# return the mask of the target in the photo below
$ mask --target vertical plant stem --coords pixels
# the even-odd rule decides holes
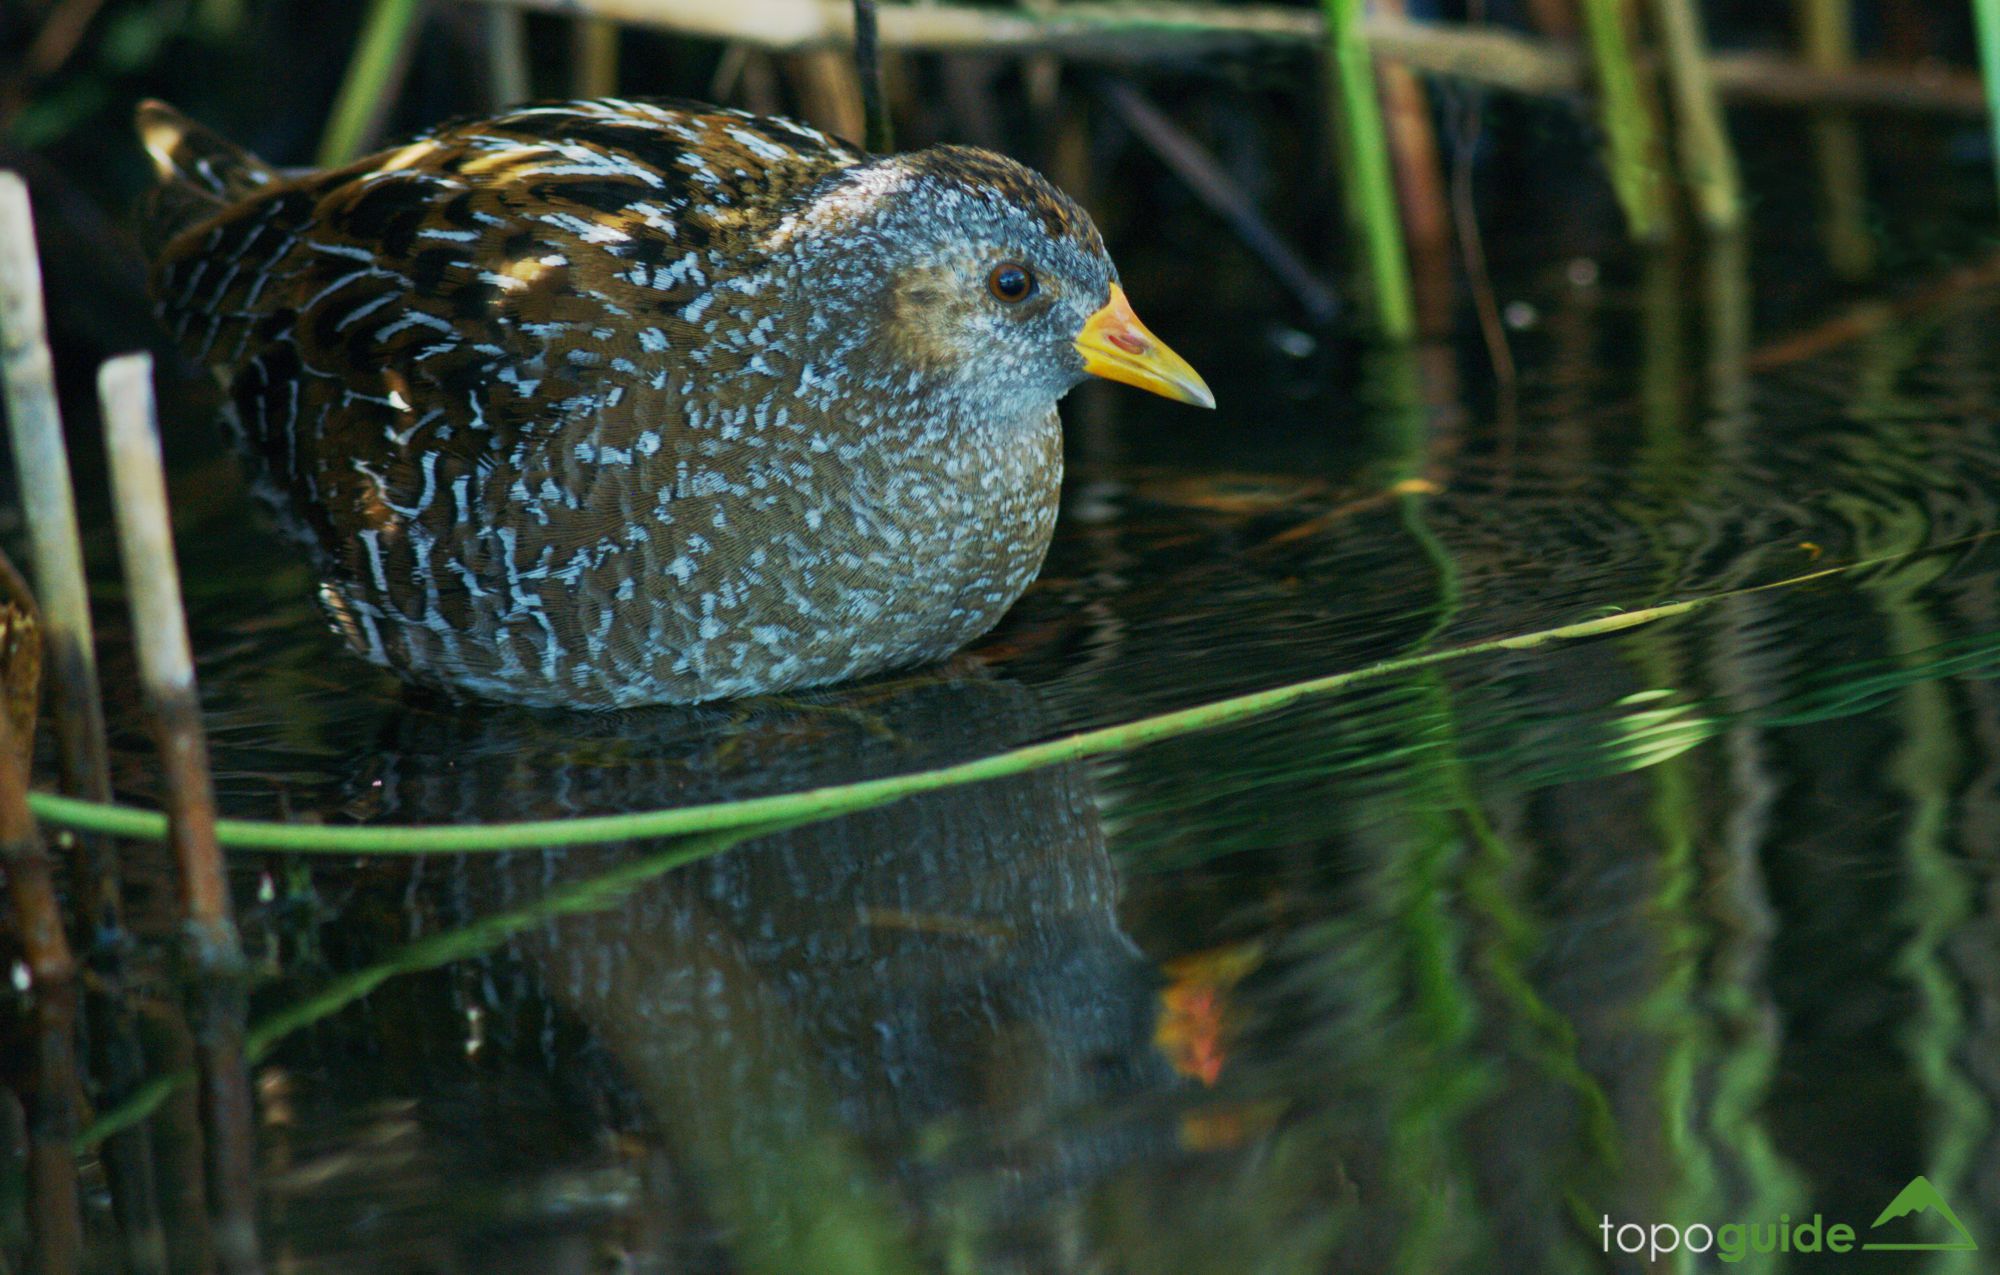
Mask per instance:
[[[379,130],[394,101],[409,62],[424,9],[424,0],[371,0],[341,85],[316,159],[321,167],[334,167],[355,157]]]
[[[243,1044],[246,970],[233,918],[222,854],[215,836],[215,803],[172,536],[153,399],[151,356],[136,353],[111,360],[100,369],[99,386],[120,543],[142,689],[161,757],[172,850],[178,867],[189,954],[196,974],[194,1014],[197,1056],[202,1076],[206,1162],[215,1247],[220,1269],[230,1275],[261,1271],[255,1225],[254,1132]]]
[[[29,1025],[32,1053],[22,1105],[27,1118],[30,1246],[29,1270],[37,1275],[68,1275],[81,1265],[82,1224],[72,1146],[80,1126],[74,1100],[78,1089],[75,1055],[75,966],[65,933],[47,853],[27,805],[29,741],[17,738],[8,714],[0,712],[0,863],[4,863],[15,931],[29,975]]]
[[[2000,173],[2000,0],[1974,0],[1973,4],[1980,58],[1989,113],[1990,136],[1996,173]]]
[[[46,331],[36,239],[27,189],[15,174],[0,172],[0,375],[4,375],[9,431],[39,605],[49,711],[56,733],[59,771],[64,792],[91,800],[109,800],[107,747],[80,537]],[[123,998],[122,957],[125,941],[118,855],[110,838],[93,835],[69,838],[63,843],[72,847],[73,904],[82,921],[84,956],[95,978],[84,999],[95,1067],[107,1101],[121,1102],[144,1076],[143,1050]],[[108,1144],[104,1158],[128,1268],[142,1275],[164,1269],[165,1257],[148,1130],[137,1128]]]
[[[1850,279],[1863,277],[1873,270],[1874,249],[1866,227],[1866,171],[1859,130],[1851,113],[1818,108],[1813,114],[1811,132],[1822,192],[1822,237],[1831,265],[1838,274]],[[1837,72],[1851,68],[1854,58],[1851,0],[1794,0],[1806,63],[1818,70]]]
[[[1710,68],[1701,18],[1694,0],[1651,0],[1676,115],[1675,133],[1678,155],[1698,217],[1710,231],[1731,232],[1741,224],[1740,183],[1736,161]]]
[[[64,789],[96,801],[109,799],[107,755],[80,538],[46,332],[34,227],[25,183],[12,173],[0,173],[0,360],[4,361],[6,400],[20,498],[29,534],[33,577],[41,614]],[[116,862],[108,845],[100,845],[83,893],[86,906],[115,905]],[[93,925],[117,920],[91,912]]]
[[[169,1094],[149,1121],[158,1158],[160,1194],[168,1226],[170,1270],[210,1272],[217,1268],[214,1231],[207,1196],[201,1095],[195,1086]],[[146,1030],[149,1059],[153,1060],[154,1074],[128,1098],[128,1103],[141,1102],[158,1087],[160,1076],[199,1075],[194,1029],[185,1014],[174,1012],[149,1017],[141,1026]]]
[[[862,109],[861,95],[853,59],[837,48],[812,48],[784,55],[783,62],[806,120],[839,138],[850,140],[865,137],[866,122]]]
[[[182,876],[188,915],[203,968],[216,969],[240,960],[221,852],[213,835],[214,805],[195,692],[195,679],[174,552],[151,388],[151,358],[142,354],[113,359],[100,369],[99,388],[115,496],[121,555],[127,583],[142,686],[152,715],[173,737],[165,763],[173,847]]]
[[[1747,366],[1752,335],[1753,303],[1747,239],[1745,233],[1715,235],[1704,245],[1702,269],[1706,336],[1708,344],[1704,369],[1709,409],[1724,422],[1742,419],[1751,398]]]
[[[1504,453],[1510,457],[1517,437],[1519,392],[1518,370],[1490,272],[1479,222],[1473,175],[1473,160],[1482,124],[1482,108],[1475,106],[1465,109],[1459,121],[1451,178],[1451,206],[1465,275],[1494,376],[1496,424]]]
[[[488,5],[482,11],[490,105],[497,109],[527,101],[533,96],[526,47],[526,14],[520,9],[506,5]]]
[[[1387,137],[1394,169],[1404,232],[1411,256],[1413,289],[1420,329],[1427,335],[1441,335],[1450,328],[1453,302],[1452,225],[1436,134],[1424,84],[1404,63],[1390,61],[1380,68]],[[1407,16],[1408,0],[1379,0],[1382,13],[1398,17]]]
[[[572,26],[571,68],[574,92],[581,97],[592,98],[613,96],[617,90],[619,55],[619,26],[615,21],[603,18],[579,18]]]
[[[1643,243],[1656,242],[1665,237],[1670,227],[1656,114],[1635,61],[1628,0],[1582,0],[1608,155],[1607,160],[1611,182],[1633,240]]]
[[[853,50],[865,121],[865,140],[868,151],[885,155],[894,149],[893,129],[883,92],[878,34],[877,0],[853,0],[854,33]]]
[[[1362,27],[1364,0],[1322,0],[1330,49],[1331,91],[1344,198],[1350,230],[1364,245],[1369,285],[1381,334],[1392,341],[1406,341],[1415,334],[1414,306],[1400,218],[1370,51]]]
[[[1637,296],[1641,356],[1637,371],[1640,435],[1652,468],[1665,471],[1687,450],[1687,336],[1682,293],[1685,264],[1679,249],[1672,247],[1644,255]]]
[[[1098,99],[1090,94],[1074,93],[1050,103],[1046,169],[1059,188],[1071,194],[1086,208],[1101,208],[1098,196],[1104,176],[1092,159],[1094,124]],[[1076,454],[1083,466],[1109,469],[1124,460],[1120,425],[1124,400],[1120,394],[1096,392],[1087,384],[1071,397],[1074,413],[1067,424]],[[1119,555],[1115,536],[1109,527],[1093,526],[1085,534],[1090,559],[1101,570],[1115,570],[1110,561]],[[1112,637],[1105,639],[1114,646],[1118,638]]]

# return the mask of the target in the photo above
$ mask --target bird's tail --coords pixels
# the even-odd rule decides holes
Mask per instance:
[[[154,256],[177,235],[263,187],[280,176],[276,170],[248,151],[195,122],[164,102],[148,99],[137,106],[135,123],[142,142],[154,161],[158,179],[144,216],[144,236],[148,253]]]

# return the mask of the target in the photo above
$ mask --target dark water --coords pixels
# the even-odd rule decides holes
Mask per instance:
[[[1275,715],[806,825],[679,868],[661,843],[415,860],[238,858],[240,919],[257,972],[253,1027],[374,970],[372,989],[295,1028],[255,1065],[265,1249],[288,1272],[1289,1272],[1642,1270],[1601,1227],[1801,1222],[1899,1242],[1953,1239],[1936,1210],[1869,1225],[1921,1173],[1985,1251],[1746,1255],[1742,1269],[1985,1271],[2000,1250],[2000,436],[2000,291],[1975,286],[1861,307],[1835,331],[1752,323],[1746,260],[1727,251],[1596,282],[1553,277],[1528,288],[1518,396],[1464,401],[1457,355],[1371,356],[1358,377],[1276,351],[1262,330],[1187,340],[1225,405],[1216,419],[1111,394],[1072,404],[1073,482],[1045,577],[1001,628],[955,664],[859,687],[724,707],[571,718],[421,704],[342,654],[314,615],[306,572],[259,530],[226,461],[190,458],[178,487],[219,787],[229,812],[353,821],[458,823],[635,810],[814,787],[921,768],[1364,665],[1679,600],[1723,597],[1687,614],[1596,638],[1497,650],[1312,698]],[[135,850],[133,895],[145,969],[169,930],[164,864]],[[154,766],[128,705],[114,712],[121,791],[149,800]]]

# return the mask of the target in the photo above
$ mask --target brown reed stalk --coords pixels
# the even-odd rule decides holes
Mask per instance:
[[[1571,0],[1527,0],[1525,7],[1529,21],[1533,28],[1551,39],[1561,41],[1574,41],[1579,33],[1578,15]]]
[[[1428,336],[1442,335],[1451,327],[1454,301],[1454,272],[1452,262],[1452,220],[1426,86],[1406,64],[1378,56],[1378,71],[1386,132],[1410,262],[1419,333]],[[1378,0],[1378,12],[1400,17],[1406,14],[1407,0]]]
[[[229,1275],[249,1275],[262,1270],[255,1225],[255,1140],[243,1042],[247,972],[234,922],[223,857],[215,835],[216,808],[175,555],[153,398],[151,356],[134,353],[111,360],[100,369],[98,381],[119,538],[143,696],[161,757],[170,842],[178,870],[189,955],[196,975],[193,994],[196,1053],[201,1072],[206,1170],[218,1266]]]
[[[4,862],[15,930],[26,969],[32,1055],[22,1100],[27,1120],[30,1247],[29,1269],[39,1275],[68,1275],[80,1268],[82,1229],[73,1146],[80,1126],[76,1106],[78,1082],[75,1054],[75,965],[64,929],[48,855],[28,805],[28,741],[18,738],[9,714],[0,712],[0,862]]]
[[[1850,113],[1831,110],[1816,110],[1811,125],[1813,146],[1821,183],[1822,237],[1832,268],[1845,279],[1860,279],[1873,272],[1875,248],[1866,226],[1867,182],[1866,162],[1858,125]],[[1854,64],[1853,12],[1849,0],[1794,0],[1802,50],[1807,64],[1821,71],[1840,72]]]
[[[62,788],[71,795],[100,801],[110,799],[107,747],[80,537],[46,331],[36,239],[27,188],[14,173],[0,173],[0,374],[4,374],[9,430],[40,610],[43,660]],[[143,1050],[123,997],[122,954],[125,941],[119,858],[111,839],[92,835],[70,839],[73,904],[82,921],[84,956],[94,978],[84,997],[95,1071],[112,1103],[122,1101],[145,1077]],[[111,1140],[105,1148],[106,1172],[130,1270],[145,1275],[166,1268],[149,1131],[137,1126]]]
[[[615,21],[601,18],[584,18],[571,24],[571,69],[573,90],[578,97],[593,98],[614,96],[617,90],[619,59],[619,26]]]

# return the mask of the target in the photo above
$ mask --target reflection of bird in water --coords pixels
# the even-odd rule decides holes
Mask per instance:
[[[1153,1042],[1155,978],[1116,921],[1117,886],[1086,769],[1069,765],[926,795],[768,837],[645,883],[600,911],[557,918],[518,941],[517,953],[555,1003],[582,1023],[644,1105],[675,1179],[691,1184],[700,1212],[747,1265],[780,1268],[827,1227],[886,1227],[889,1247],[906,1244],[905,1225],[932,1237],[976,1223],[992,1250],[981,1270],[1050,1270],[1040,1216],[1104,1171],[1172,1135],[1117,1111],[1173,1081]],[[384,819],[491,820],[619,811],[799,789],[959,761],[1039,734],[1038,704],[1022,686],[960,671],[729,712],[679,709],[565,717],[411,710],[364,777]],[[632,844],[469,862],[457,884],[480,902],[467,921],[630,862],[658,846]],[[500,1031],[514,1006],[488,1005]]]

